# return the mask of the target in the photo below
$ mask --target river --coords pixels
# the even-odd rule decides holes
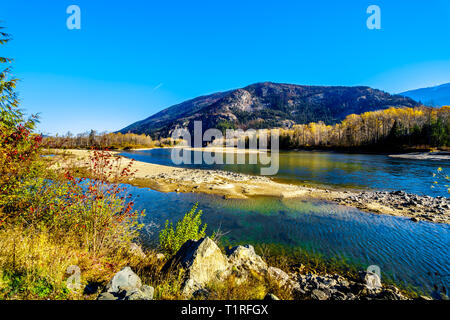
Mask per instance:
[[[384,276],[404,285],[411,286],[431,294],[435,285],[450,289],[450,260],[449,256],[450,230],[449,225],[426,222],[414,223],[407,218],[373,214],[330,203],[292,199],[261,198],[246,200],[223,199],[217,196],[197,194],[162,193],[144,188],[130,187],[130,191],[136,198],[137,208],[146,210],[144,237],[149,244],[157,241],[157,234],[167,218],[175,222],[197,202],[204,213],[203,221],[208,224],[209,233],[220,227],[222,231],[229,232],[223,239],[224,243],[232,245],[246,243],[275,246],[287,252],[293,249],[346,261],[361,268],[378,264]],[[448,171],[450,164],[446,161],[396,159],[383,155],[347,154],[316,152],[290,152],[280,154],[280,170],[276,178],[301,183],[365,189],[398,190],[436,196],[446,194],[439,190],[430,188],[433,182],[432,174],[438,166]],[[123,155],[142,161],[171,166],[169,149],[155,149],[147,151],[124,152]],[[259,165],[217,165],[219,169],[257,174]],[[201,168],[206,165],[194,165]]]
[[[421,195],[438,196],[449,196],[443,183],[431,189],[435,180],[433,176],[439,166],[446,172],[450,172],[450,160],[422,160],[395,158],[385,155],[363,154],[354,154],[327,152],[280,152],[279,157],[279,171],[273,178],[292,183],[362,189],[388,190],[400,190]],[[131,151],[122,152],[121,154],[139,161],[164,165],[173,166],[171,158],[171,149],[151,149],[153,150]],[[217,169],[256,175],[260,174],[261,165],[257,164],[236,164],[232,165],[224,164],[219,165],[195,164],[181,166],[186,168]]]

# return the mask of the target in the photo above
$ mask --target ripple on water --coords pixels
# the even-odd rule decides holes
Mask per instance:
[[[230,231],[226,238],[232,243],[279,244],[289,248],[297,248],[329,257],[342,257],[359,265],[368,266],[374,264],[379,265],[383,273],[387,274],[394,280],[418,287],[429,293],[433,290],[433,286],[440,278],[429,274],[448,275],[440,280],[449,289],[450,262],[449,258],[450,230],[448,225],[425,222],[415,223],[406,218],[366,213],[353,208],[322,202],[311,202],[289,199],[262,198],[249,200],[225,199],[209,195],[191,194],[160,193],[152,190],[130,187],[132,195],[139,195],[138,206],[146,209],[145,223],[153,226],[147,229],[153,233],[147,237],[147,242],[157,241],[157,230],[163,226],[166,219],[176,221],[197,202],[204,213],[203,221],[207,223],[210,232],[219,227],[224,231]]]

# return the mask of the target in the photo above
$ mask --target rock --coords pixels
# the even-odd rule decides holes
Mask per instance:
[[[333,293],[331,299],[336,300],[347,300],[348,298],[343,292],[337,291]]]
[[[192,296],[197,299],[201,298],[203,299],[207,299],[209,298],[211,294],[208,290],[204,289],[200,289],[193,292]]]
[[[359,273],[361,279],[368,289],[378,289],[382,287],[381,280],[379,276],[375,273],[367,271],[364,271]]]
[[[125,267],[120,271],[114,275],[114,276],[107,285],[104,292],[101,293],[97,298],[97,300],[152,300],[154,293],[154,288],[146,285],[142,285],[140,278],[132,271],[130,267]]]
[[[276,295],[269,293],[264,297],[264,299],[262,300],[271,301],[280,300]]]
[[[140,246],[134,243],[131,243],[129,248],[131,253],[141,258],[146,258],[146,254],[145,254]]]
[[[385,289],[387,290],[384,290],[374,297],[377,299],[386,300],[405,300],[405,299],[401,294],[397,293],[390,289]]]
[[[229,265],[227,258],[223,255],[219,248],[214,241],[207,237],[196,241],[194,240],[190,240],[183,244],[175,256],[168,261],[163,267],[162,272],[167,272],[173,268],[181,267],[186,271],[184,284],[182,289],[184,294],[189,296],[196,291],[202,289],[204,285],[211,281],[223,279],[228,273]]]
[[[237,246],[230,249],[228,253],[228,260],[231,265],[241,271],[252,271],[261,274],[266,274],[268,267],[264,260],[260,256],[256,254],[252,245],[246,245],[244,246]]]
[[[415,222],[419,222],[420,221],[417,217],[413,217],[412,216],[411,221]]]
[[[159,260],[164,260],[165,259],[165,255],[161,253],[157,253],[156,255],[156,259]]]
[[[288,274],[282,270],[278,268],[273,267],[269,267],[268,270],[268,272],[269,276],[276,280],[279,284],[283,286],[291,280]]]
[[[268,273],[269,277],[270,277],[277,281],[277,283],[281,286],[285,286],[289,289],[296,295],[301,295],[305,294],[305,291],[301,289],[300,283],[298,281],[294,281],[287,273],[282,270],[278,268],[272,267],[267,268]]]
[[[327,300],[329,299],[329,295],[323,291],[322,290],[314,289],[312,292],[311,297],[312,299],[319,300]]]
[[[97,298],[97,300],[119,300],[118,297],[114,296],[112,293],[106,292],[104,292],[100,294]]]
[[[113,293],[117,293],[123,290],[132,291],[136,289],[140,289],[142,285],[140,278],[132,271],[130,267],[125,267],[120,271],[114,275],[114,276],[106,286],[106,292]]]
[[[144,285],[139,289],[141,290],[135,290],[126,294],[124,300],[152,300],[154,295],[154,288],[150,286]]]

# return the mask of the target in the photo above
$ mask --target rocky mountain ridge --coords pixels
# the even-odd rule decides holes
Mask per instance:
[[[418,102],[406,97],[390,94],[373,88],[361,86],[354,87],[334,86],[311,86],[265,82],[250,85],[239,89],[198,97],[170,107],[148,118],[129,125],[118,132],[125,133],[143,133],[148,134],[155,138],[168,137],[176,128],[187,127],[192,131],[194,121],[202,121],[204,131],[209,128],[225,129],[230,128],[254,129],[280,127],[287,127],[296,124],[322,121],[327,124],[333,124],[343,120],[348,114],[355,114],[394,107],[412,107],[419,106]]]

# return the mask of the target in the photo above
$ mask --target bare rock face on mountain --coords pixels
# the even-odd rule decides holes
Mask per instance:
[[[227,129],[268,128],[289,126],[295,123],[299,124],[322,121],[328,124],[333,124],[342,120],[349,114],[355,114],[394,107],[414,107],[419,105],[416,101],[406,97],[387,93],[370,87],[310,86],[266,82],[251,85],[244,88],[199,97],[170,107],[144,120],[135,123],[119,131],[123,133],[129,132],[149,134],[155,138],[169,136],[177,128],[187,128],[192,131],[194,121],[202,121],[204,131],[209,128]]]

